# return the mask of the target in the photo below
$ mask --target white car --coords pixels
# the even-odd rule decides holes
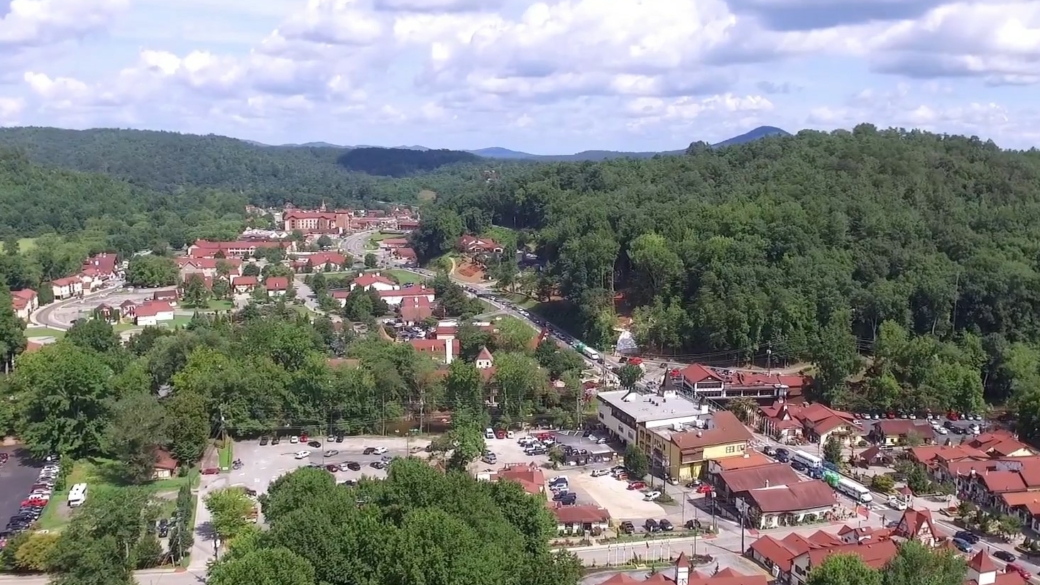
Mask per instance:
[[[936,426],[938,427],[935,427],[935,431],[940,435],[947,435],[949,431],[945,428],[940,426]]]
[[[324,457],[329,458],[329,457],[333,457],[339,454],[339,450],[328,450],[324,452]]]
[[[599,477],[606,476],[610,474],[610,470],[604,469],[599,469],[591,472],[591,476],[594,477]]]
[[[657,499],[661,496],[661,491],[652,491],[645,494],[644,499],[646,501],[653,501]]]
[[[298,460],[301,460],[306,458],[310,456],[310,451],[304,450],[303,450],[296,453],[295,452],[294,458]]]
[[[376,447],[374,451],[374,454],[382,455],[388,452],[388,448],[384,447]]]
[[[292,436],[288,439],[291,444],[295,444],[299,443],[299,438],[296,436]]]

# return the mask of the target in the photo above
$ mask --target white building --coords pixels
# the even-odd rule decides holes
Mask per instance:
[[[599,420],[610,432],[624,443],[636,443],[639,429],[649,430],[698,423],[710,417],[708,406],[698,405],[674,392],[666,392],[659,394],[621,391],[600,392],[597,396],[597,415]]]
[[[170,321],[174,319],[174,309],[169,303],[161,301],[149,301],[137,307],[135,313],[135,323],[139,326],[155,326],[164,321]]]
[[[425,297],[431,304],[435,298],[435,289],[418,286],[405,289],[395,290],[380,290],[379,294],[382,299],[388,306],[395,307],[400,305],[405,297]]]
[[[366,273],[359,276],[352,281],[350,285],[350,290],[354,290],[357,287],[361,287],[362,289],[373,288],[379,292],[396,290],[400,288],[394,281],[378,272],[372,273]]]

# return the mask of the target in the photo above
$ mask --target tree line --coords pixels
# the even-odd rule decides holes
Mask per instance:
[[[631,329],[642,351],[708,361],[713,359],[780,364],[809,360],[819,366],[818,398],[837,400],[848,391],[847,378],[864,367],[857,356],[872,353],[885,322],[903,330],[912,346],[900,360],[912,360],[927,347],[944,352],[942,370],[927,375],[890,373],[883,385],[940,385],[931,406],[968,409],[981,403],[976,387],[989,402],[1000,403],[1012,395],[1016,376],[1037,376],[1035,360],[1015,372],[1010,359],[1036,349],[1040,338],[1040,300],[1034,292],[1040,283],[1035,246],[1040,230],[1032,219],[1040,210],[1040,153],[1007,151],[979,139],[897,129],[881,130],[864,123],[851,131],[804,131],[793,137],[772,137],[719,150],[691,145],[685,156],[662,156],[651,159],[527,165],[506,168],[479,193],[448,194],[426,212],[412,244],[424,262],[450,251],[462,233],[481,233],[490,224],[512,229],[540,256],[540,270],[516,276],[518,289],[533,297],[568,306],[576,334],[602,348],[613,345],[618,314],[632,316]],[[878,406],[917,409],[923,404],[905,391]],[[981,347],[981,355],[951,355],[952,347]],[[949,400],[942,397],[950,385],[958,389]]]
[[[166,449],[181,463],[192,464],[199,460],[209,440],[222,430],[236,437],[252,437],[279,432],[342,433],[383,433],[397,421],[418,421],[438,410],[465,411],[482,429],[493,421],[505,426],[537,416],[561,425],[577,424],[584,395],[580,378],[581,358],[548,342],[534,348],[534,330],[512,317],[495,322],[494,334],[463,319],[457,335],[461,356],[444,372],[432,355],[417,353],[410,344],[384,341],[375,323],[364,336],[323,316],[311,319],[279,301],[265,304],[252,303],[236,313],[196,314],[184,329],[146,327],[123,344],[109,322],[97,318],[78,320],[59,342],[17,357],[12,375],[0,384],[0,431],[19,436],[33,455],[61,454],[76,457],[109,457],[118,462],[117,472],[129,483],[149,482],[158,446]],[[483,377],[473,363],[484,346],[495,353],[495,375]]]

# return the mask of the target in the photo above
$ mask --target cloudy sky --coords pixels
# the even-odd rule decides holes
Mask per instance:
[[[586,149],[655,150],[682,148],[694,140],[718,141],[763,124],[789,129],[850,127],[860,122],[977,135],[1017,149],[1040,144],[1040,1],[848,0],[319,0],[0,0],[0,125],[41,125],[81,128],[107,126],[222,134],[276,144],[324,141],[338,144],[409,145],[455,148],[505,147],[537,153],[563,153]]]

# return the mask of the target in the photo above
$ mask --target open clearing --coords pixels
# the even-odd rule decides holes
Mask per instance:
[[[18,249],[20,253],[27,253],[32,251],[36,246],[36,238],[22,238],[18,240]]]
[[[427,280],[424,276],[409,271],[396,269],[391,270],[385,271],[403,285],[406,284],[419,284],[424,282]]]
[[[43,327],[27,327],[24,333],[27,338],[42,337],[52,337],[56,339],[60,339],[64,336],[65,331]]]

